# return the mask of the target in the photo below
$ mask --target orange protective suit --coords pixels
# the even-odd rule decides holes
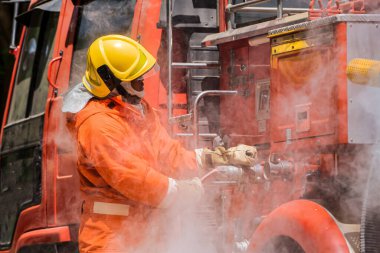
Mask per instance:
[[[165,197],[168,189],[168,177],[177,179],[193,177],[197,175],[195,153],[182,148],[179,142],[170,138],[166,131],[161,125],[157,114],[146,102],[142,103],[145,109],[144,117],[134,106],[123,102],[120,97],[116,98],[90,101],[85,108],[78,112],[75,117],[74,126],[78,147],[78,167],[84,201],[79,234],[79,247],[81,253],[88,252],[105,253],[118,252],[158,252],[158,248],[150,248],[148,241],[152,247],[157,247],[161,232],[154,220],[157,214],[163,211],[157,207]],[[109,203],[122,206],[118,215],[112,214],[106,214],[108,210],[98,206],[99,203]],[[94,212],[96,206],[102,212]],[[146,249],[140,248],[143,243]]]

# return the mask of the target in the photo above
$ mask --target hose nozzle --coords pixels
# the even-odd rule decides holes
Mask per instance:
[[[219,174],[223,175],[229,179],[232,180],[236,180],[240,179],[243,174],[243,170],[242,168],[230,165],[226,165],[222,166],[218,166],[216,167],[201,178],[202,181],[204,181],[209,177],[214,174]]]

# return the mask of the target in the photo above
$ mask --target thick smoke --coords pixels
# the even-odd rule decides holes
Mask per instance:
[[[276,183],[265,183],[237,190],[243,197],[250,197],[249,202],[255,203],[238,203],[244,218],[230,222],[226,220],[232,211],[226,202],[233,206],[232,200],[228,198],[222,199],[221,194],[223,187],[216,187],[205,184],[206,196],[200,206],[174,206],[170,208],[156,210],[145,231],[149,235],[137,253],[156,252],[175,253],[179,252],[186,253],[194,252],[199,253],[211,253],[232,251],[230,246],[225,247],[226,232],[226,226],[235,226],[235,234],[230,236],[230,241],[242,241],[250,238],[261,218],[261,203],[267,201],[277,202],[277,197],[285,194],[276,191],[270,192],[270,187],[275,187]],[[332,211],[342,223],[360,223],[361,206],[367,179],[368,169],[377,164],[371,160],[378,155],[379,151],[376,146],[355,145],[352,147],[343,147],[335,151],[337,167],[331,168],[328,180],[335,181],[333,188],[328,188],[322,193],[340,203]],[[124,18],[133,16],[130,8],[124,4],[118,5],[107,5],[102,2],[100,7],[97,1],[93,1],[84,9],[80,19],[82,23],[77,40],[74,56],[73,75],[71,79],[71,85],[79,83],[84,72],[87,49],[91,42],[105,32],[112,33],[128,34],[131,30]],[[325,65],[324,58],[318,53],[300,54],[296,63],[290,62],[282,71],[295,75],[299,85],[304,85],[308,88],[297,90],[292,96],[292,105],[310,103],[310,97],[316,94],[327,95],[327,99],[331,99],[337,95],[328,82],[333,79],[338,67],[333,64]],[[374,131],[380,127],[379,118],[373,112],[376,105],[358,94],[357,106],[361,108],[361,113],[372,115],[373,122],[370,131]],[[305,193],[306,178],[298,182],[282,182],[278,184],[295,184],[286,194],[296,198]],[[140,226],[129,228],[125,227],[120,230],[120,237],[116,238],[114,242],[129,248],[124,241],[125,233],[131,231],[142,231]],[[285,249],[277,242],[267,248],[268,252],[298,252],[298,246],[294,244],[294,251]],[[367,57],[374,55],[376,60],[380,60],[380,56],[376,52],[380,45],[377,41],[371,48],[371,53],[357,57]],[[319,108],[319,114],[329,116],[331,112],[330,106],[337,106],[333,104],[325,104]],[[288,100],[284,100],[281,106],[286,114],[293,118],[293,108],[289,108]],[[57,137],[56,142],[63,145],[67,145],[67,139]],[[274,194],[272,199],[261,196],[258,192]],[[333,58],[341,53],[343,47],[334,52],[329,55]],[[373,4],[370,12],[378,12],[379,4]],[[304,7],[309,1],[297,1],[298,6]],[[301,162],[308,163],[300,158],[303,154],[294,154]],[[322,147],[318,155],[328,152]],[[337,59],[330,59],[329,63],[336,63]],[[114,21],[110,22],[109,17],[116,17]],[[178,58],[183,58],[182,54],[177,54]],[[350,120],[358,122],[361,118]],[[352,52],[360,49],[351,48]],[[305,65],[296,65],[301,62]],[[379,192],[380,188],[373,190]],[[266,214],[271,210],[265,210]]]

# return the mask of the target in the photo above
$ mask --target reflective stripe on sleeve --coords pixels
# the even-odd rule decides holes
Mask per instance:
[[[94,202],[93,207],[93,213],[99,214],[114,215],[127,216],[129,215],[129,211],[130,205],[112,203],[100,202]]]

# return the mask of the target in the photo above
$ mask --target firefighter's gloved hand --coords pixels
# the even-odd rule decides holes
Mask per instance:
[[[176,197],[174,205],[175,205],[180,208],[185,208],[185,209],[193,207],[200,203],[200,201],[204,193],[204,188],[203,188],[201,180],[197,177],[195,177],[195,178],[187,180],[176,180],[176,191],[177,189]]]
[[[228,164],[238,166],[247,166],[247,167],[255,165],[257,162],[257,151],[255,147],[242,144],[237,145],[239,146],[229,148],[225,153],[225,157],[226,156],[228,160]]]
[[[172,178],[168,178],[168,189],[167,193],[164,198],[158,206],[158,208],[170,208],[185,209],[190,207],[195,206],[199,203],[204,193],[204,191],[201,180],[197,176],[196,178],[185,180],[176,180]]]
[[[179,198],[186,199],[191,199],[195,202],[199,202],[202,197],[204,193],[204,191],[202,183],[200,179],[201,178],[196,177],[195,178],[187,180],[177,180],[176,183],[177,191],[177,195]]]
[[[213,150],[206,148],[202,148],[200,158],[201,162],[201,167],[205,169],[205,168],[209,168],[217,166],[226,165],[228,164],[228,159],[226,155],[226,151],[224,147],[220,146],[222,147],[217,147]]]

